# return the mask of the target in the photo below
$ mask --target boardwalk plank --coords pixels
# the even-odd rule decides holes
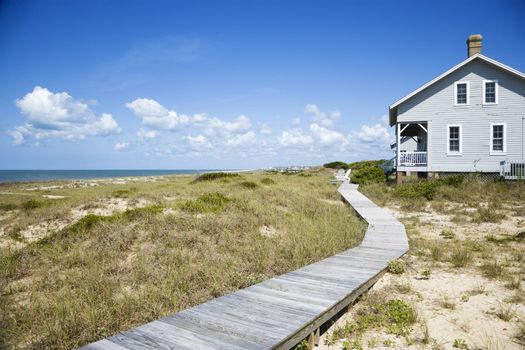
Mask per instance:
[[[128,348],[122,346],[112,342],[106,339],[102,339],[94,343],[86,345],[86,346],[79,348],[82,350],[127,350]]]
[[[216,339],[226,344],[230,344],[234,347],[245,349],[255,349],[264,348],[261,344],[253,340],[250,340],[238,333],[234,334],[225,330],[224,328],[220,329],[208,326],[208,323],[202,323],[189,322],[187,318],[177,317],[177,314],[160,319],[159,322],[164,322],[176,327],[193,333],[197,335],[204,335],[209,338]]]

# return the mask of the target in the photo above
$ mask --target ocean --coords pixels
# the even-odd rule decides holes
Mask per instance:
[[[144,169],[115,169],[111,170],[0,170],[0,183],[11,182],[46,181],[54,180],[83,179],[110,178],[149,176],[171,175],[178,174],[194,174],[212,171],[222,171],[217,169],[176,169],[172,170]]]

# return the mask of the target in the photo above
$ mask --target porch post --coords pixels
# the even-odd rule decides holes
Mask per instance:
[[[398,123],[396,123],[396,183],[401,185],[402,181],[402,174],[399,170],[400,162],[400,144],[401,136],[400,138],[401,130],[401,125],[398,121]]]
[[[396,171],[399,166],[400,156],[400,139],[401,139],[400,135],[401,131],[400,130],[401,125],[402,124],[398,123],[396,125]]]

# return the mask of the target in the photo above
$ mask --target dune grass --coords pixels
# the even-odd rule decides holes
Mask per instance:
[[[366,227],[347,207],[333,204],[322,199],[339,200],[335,186],[328,184],[332,171],[314,170],[304,176],[254,173],[195,181],[194,177],[166,177],[155,182],[138,181],[121,184],[100,181],[98,186],[68,188],[68,182],[57,182],[43,185],[66,187],[26,191],[35,184],[0,185],[0,190],[16,194],[3,196],[0,208],[0,223],[4,229],[2,240],[11,240],[9,233],[19,235],[16,248],[0,245],[0,348],[73,348],[127,329],[316,261],[358,244]],[[44,238],[28,243],[20,233],[30,225],[61,220],[67,223],[64,228],[50,232]],[[89,212],[116,198],[131,205],[139,201],[147,201],[146,205],[102,215]],[[88,214],[79,219],[71,218],[71,209],[84,208]],[[273,227],[275,234],[270,236],[261,233],[262,227]],[[53,200],[41,197],[49,194],[67,197]]]
[[[502,213],[502,201],[513,208],[513,216],[524,216],[525,188],[525,181],[502,181],[483,179],[473,174],[464,176],[454,176],[431,180],[421,180],[409,179],[401,185],[396,185],[384,183],[376,183],[361,185],[360,190],[378,205],[385,205],[389,203],[396,203],[403,211],[412,212],[422,211],[428,206],[438,212],[446,214],[457,214],[457,220],[464,222],[473,222],[477,223],[490,222],[497,223],[506,217]],[[453,212],[449,212],[450,204],[461,205],[475,209],[475,211],[467,212],[458,212],[455,207]]]

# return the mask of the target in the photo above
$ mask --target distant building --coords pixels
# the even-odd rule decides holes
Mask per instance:
[[[271,172],[288,173],[295,173],[302,172],[302,171],[310,169],[310,167],[308,166],[280,166],[276,167],[270,167],[265,170]]]
[[[482,35],[470,35],[467,41],[468,58],[457,65],[396,102],[389,107],[389,125],[395,127],[396,143],[391,147],[395,149],[395,168],[399,183],[403,176],[415,171],[420,176],[432,177],[437,174],[478,172],[491,173],[500,173],[509,177],[517,172],[523,174],[525,153],[525,74],[481,54]]]

